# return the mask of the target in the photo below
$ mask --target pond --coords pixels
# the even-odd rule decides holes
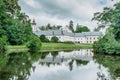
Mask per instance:
[[[120,56],[114,56],[106,55],[94,54],[92,51],[92,49],[79,49],[81,50],[65,51],[57,51],[49,52],[31,53],[24,52],[22,53],[1,54],[0,55],[0,80],[116,80],[116,78],[120,77]]]

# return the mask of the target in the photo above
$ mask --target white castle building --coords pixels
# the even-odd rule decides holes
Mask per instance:
[[[77,43],[94,43],[94,42],[99,40],[99,39],[102,35],[102,33],[100,32],[89,32],[75,33],[70,32],[70,30],[66,28],[63,27],[62,29],[58,30],[46,30],[42,31],[38,30],[37,26],[36,28],[36,23],[34,19],[32,25],[33,25],[32,28],[34,34],[38,36],[45,35],[50,41],[53,36],[54,36],[58,37],[59,41],[60,42],[71,41]]]

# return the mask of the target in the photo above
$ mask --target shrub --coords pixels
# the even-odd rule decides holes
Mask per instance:
[[[59,41],[58,37],[54,36],[51,38],[51,42],[53,42],[57,43]]]
[[[29,52],[34,52],[32,53],[39,51],[41,47],[41,43],[40,39],[36,36],[32,36],[31,40],[30,41],[27,46],[29,48]]]
[[[0,53],[4,53],[6,50],[5,45],[7,45],[7,41],[6,43],[7,38],[4,36],[5,37],[1,37],[0,40]]]
[[[45,35],[42,35],[38,38],[43,42],[49,42],[49,38],[48,40]]]
[[[62,43],[69,44],[74,44],[74,42],[70,41],[66,41]]]
[[[117,41],[114,37],[113,33],[111,32],[107,32],[106,35],[97,42],[94,43],[93,48],[95,53],[99,53],[110,54],[114,54],[119,55],[120,53],[120,45],[119,41]]]

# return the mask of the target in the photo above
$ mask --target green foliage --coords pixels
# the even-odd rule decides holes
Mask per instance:
[[[114,37],[114,34],[110,32],[114,30],[113,29],[109,29],[109,30],[106,35],[97,42],[94,43],[93,47],[95,52],[98,53],[111,54],[120,54],[120,43],[117,41],[116,40]]]
[[[77,25],[76,30],[75,32],[78,33],[85,32],[89,32],[90,30],[87,26],[83,26]]]
[[[32,33],[30,29],[29,30],[29,25],[25,24],[27,25],[25,25],[21,23],[17,20],[13,20],[13,24],[12,25],[8,27],[7,32],[8,40],[11,45],[20,45],[28,41],[30,38],[29,38]]]
[[[20,45],[28,41],[29,40],[29,36],[32,35],[32,32],[30,20],[29,20],[27,15],[26,14],[21,12],[21,9],[18,3],[18,0],[0,0],[0,37],[5,36],[3,35],[7,35],[8,41],[11,45]]]
[[[4,36],[0,38],[0,53],[4,53],[6,50],[5,44],[6,46],[7,44],[7,40],[6,36]]]
[[[6,7],[6,11],[11,13],[13,17],[16,13],[20,12],[21,8],[18,3],[18,0],[3,0],[6,6],[5,9]]]
[[[43,30],[57,30],[61,28],[63,26],[57,25],[58,26],[54,25],[52,27],[49,23],[47,26],[42,26],[38,29]]]
[[[74,31],[73,27],[74,27],[72,19],[69,23],[68,29],[69,28],[73,33]]]
[[[3,0],[0,0],[0,37],[3,37],[1,36],[6,35],[6,30],[5,32],[6,27],[7,19],[8,16],[6,12],[5,11],[5,2],[4,4]]]
[[[29,48],[29,52],[34,52],[32,53],[39,51],[41,47],[41,43],[40,39],[36,36],[32,36],[32,37],[27,46]]]
[[[96,32],[100,30],[98,28],[94,28],[95,33]]]
[[[53,42],[57,43],[59,41],[58,37],[54,36],[51,38],[51,42]]]
[[[62,43],[69,44],[74,44],[74,42],[70,41],[66,41]]]
[[[41,41],[44,42],[49,42],[49,38],[48,40],[45,35],[41,35],[40,38]]]
[[[24,52],[20,53],[22,52],[18,53],[15,53],[0,55],[0,66],[1,64],[0,71],[0,80],[5,80],[14,79],[14,77],[15,76],[17,77],[15,79],[18,80],[27,80],[28,79],[27,76],[30,75],[30,71],[32,66],[33,68],[32,63],[36,61],[32,60],[35,58],[33,57],[28,53]],[[21,74],[22,73],[24,74]]]
[[[115,78],[115,79],[111,79],[113,80],[117,80],[116,79],[116,77],[119,77],[120,75],[120,63],[119,59],[120,61],[120,56],[104,55],[98,54],[96,54],[95,53],[94,58],[96,61],[96,63],[100,63],[99,64],[104,66],[104,67],[108,68],[109,71],[113,78]],[[100,67],[99,66],[99,68],[100,68]],[[118,78],[118,80],[119,80],[119,79]]]
[[[95,51],[96,52],[110,54],[118,54],[119,56],[120,52],[120,14],[119,16],[120,10],[120,2],[119,2],[115,4],[113,8],[109,8],[105,7],[103,11],[104,12],[99,12],[95,13],[93,20],[97,20],[99,24],[99,29],[102,28],[107,27],[105,26],[109,26],[109,28],[108,28],[105,36],[101,39],[99,40],[101,41],[96,42],[93,47],[94,47]]]

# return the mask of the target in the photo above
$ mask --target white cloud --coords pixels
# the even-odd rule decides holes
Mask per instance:
[[[23,0],[26,4],[34,8],[40,8],[39,2],[38,4],[35,0]]]
[[[45,25],[49,23],[53,24],[52,25],[56,24],[54,25],[60,24],[64,26],[67,25],[70,20],[73,20],[75,25],[78,23],[81,25],[85,25],[89,27],[92,31],[96,26],[97,28],[97,26],[96,22],[91,22],[91,20],[93,17],[93,15],[95,12],[102,11],[103,7],[108,6],[114,5],[113,4],[117,1],[111,2],[111,0],[28,0],[30,1],[25,0],[21,0],[20,3],[23,11],[30,16],[31,19],[35,18],[38,24],[38,25],[42,26],[40,25]],[[21,2],[24,2],[24,4],[21,4]],[[29,5],[30,7],[27,6]],[[31,9],[29,8],[32,7]]]

